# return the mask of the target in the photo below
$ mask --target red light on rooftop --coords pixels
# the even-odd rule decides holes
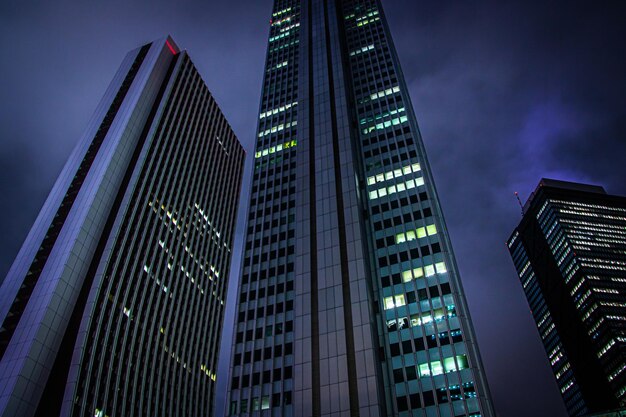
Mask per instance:
[[[166,44],[169,49],[172,53],[174,55],[178,54],[177,53],[175,49],[173,47],[169,42],[170,41],[166,40]]]

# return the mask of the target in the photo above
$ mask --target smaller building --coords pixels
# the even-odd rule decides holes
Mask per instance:
[[[508,246],[535,320],[550,363],[567,409],[571,416],[581,416],[596,413],[604,413],[626,406],[626,197],[608,195],[602,187],[547,179],[543,179],[524,207],[522,220],[509,239]]]

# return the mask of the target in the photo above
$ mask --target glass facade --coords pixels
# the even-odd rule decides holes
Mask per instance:
[[[372,0],[316,1],[276,0],[273,7],[261,101],[249,216],[237,310],[228,401],[228,415],[311,415],[494,416],[463,291],[416,120],[380,2]]]
[[[591,412],[607,411],[626,405],[626,251],[626,198],[608,195],[599,187],[543,179],[525,207],[522,221],[509,240],[508,245],[563,399],[570,415],[581,416]]]
[[[128,54],[96,112],[84,136],[58,180],[0,291],[0,312],[4,322],[0,336],[0,414],[27,416],[128,416],[151,415],[172,416],[207,415],[213,412],[217,362],[244,157],[244,151],[186,52],[180,52],[170,37],[150,43]]]

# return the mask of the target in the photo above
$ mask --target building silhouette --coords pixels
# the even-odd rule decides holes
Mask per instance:
[[[275,0],[272,13],[262,92],[241,280],[239,285],[227,406],[229,415],[332,416],[494,416],[478,349],[454,256],[411,102],[380,2],[375,0]]]
[[[169,36],[129,52],[102,99],[85,132],[60,175],[0,289],[0,416],[173,416],[210,415],[213,406],[218,353],[244,155],[244,151],[190,59]]]
[[[523,218],[508,241],[508,246],[535,320],[558,386],[570,416],[579,416],[626,407],[626,197],[608,195],[602,187],[547,179],[543,179],[524,207]]]

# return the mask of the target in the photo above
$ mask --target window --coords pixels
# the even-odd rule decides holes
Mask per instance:
[[[270,408],[270,397],[268,396],[264,396],[262,397],[261,406],[261,410],[266,410]]]
[[[396,307],[402,306],[406,304],[404,294],[400,294],[402,295],[398,295],[387,297],[384,300],[385,311],[386,310]]]
[[[400,243],[409,242],[416,239],[422,239],[428,236],[433,236],[437,234],[437,227],[433,224],[423,227],[421,227],[416,230],[410,230],[407,232],[398,233],[396,236],[396,243]]]
[[[429,363],[418,364],[420,377],[433,376],[460,370],[468,368],[468,363],[466,355],[457,355],[457,356],[445,358],[441,361],[433,361]]]

